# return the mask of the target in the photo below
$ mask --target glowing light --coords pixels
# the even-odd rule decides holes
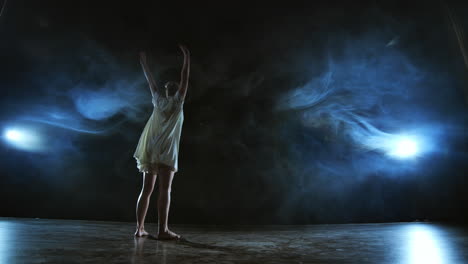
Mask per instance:
[[[418,151],[418,145],[416,141],[414,139],[408,138],[402,137],[404,138],[400,138],[396,139],[391,150],[390,149],[389,155],[396,157],[403,158],[408,158],[417,155]]]
[[[437,229],[431,226],[427,226],[423,224],[416,224],[418,225],[411,226],[408,231],[408,240],[409,244],[407,250],[407,263],[416,264],[436,264],[451,263],[450,259],[447,259],[452,257],[449,252],[447,252],[443,249],[446,249],[445,241],[440,239],[437,233]]]
[[[9,140],[13,141],[17,141],[21,139],[21,135],[22,136],[20,132],[16,130],[7,130],[5,133],[5,137]]]
[[[390,158],[399,159],[412,159],[417,158],[423,155],[432,153],[438,150],[437,147],[438,144],[436,134],[437,136],[437,129],[423,128],[416,131],[409,132],[402,134],[395,134],[380,132],[377,131],[374,135],[367,136],[361,143],[363,147],[383,153]]]
[[[7,143],[8,143],[14,147],[22,150],[36,152],[43,151],[44,149],[42,142],[39,136],[33,129],[19,128],[9,128],[4,133],[4,137]]]

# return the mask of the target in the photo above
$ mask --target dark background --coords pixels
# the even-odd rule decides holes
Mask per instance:
[[[15,125],[25,126],[39,134],[43,141],[42,147],[33,151],[17,149],[5,140],[1,143],[0,216],[133,221],[135,204],[142,180],[132,156],[144,125],[152,110],[150,94],[138,62],[138,51],[147,50],[156,76],[161,83],[178,79],[182,58],[176,43],[185,43],[192,52],[192,72],[185,108],[185,120],[180,150],[179,171],[174,179],[171,222],[189,224],[301,224],[430,220],[463,222],[468,220],[467,163],[467,72],[445,5],[440,1],[331,1],[309,1],[295,5],[288,1],[280,4],[230,1],[204,2],[154,1],[39,1],[10,0],[0,18],[0,49],[1,125],[3,130]],[[395,159],[365,143],[369,136],[397,133],[407,128],[425,135],[426,152],[413,159]],[[456,2],[446,2],[463,28],[467,26],[468,8]],[[313,104],[312,94],[327,86],[334,94],[320,104]],[[155,198],[147,220],[156,222]]]

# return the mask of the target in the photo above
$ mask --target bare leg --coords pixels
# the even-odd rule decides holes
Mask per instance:
[[[174,172],[168,168],[160,168],[158,172],[160,178],[159,181],[158,211],[159,228],[158,239],[165,240],[178,239],[181,237],[168,229],[168,216],[170,207],[171,195],[170,197],[171,192],[171,188],[172,182],[174,176]]]
[[[144,173],[143,176],[143,186],[137,202],[136,214],[137,220],[137,229],[134,235],[138,237],[144,236],[148,236],[150,234],[144,230],[144,225],[145,219],[149,205],[151,195],[153,191],[157,175],[156,173],[152,174]]]

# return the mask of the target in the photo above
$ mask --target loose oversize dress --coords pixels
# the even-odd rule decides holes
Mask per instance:
[[[148,173],[153,172],[160,166],[170,166],[176,173],[178,169],[178,155],[180,138],[184,119],[183,110],[183,99],[178,91],[174,96],[167,97],[154,93],[152,100],[154,107],[152,114],[146,124],[139,140],[134,156],[136,160],[139,171]]]

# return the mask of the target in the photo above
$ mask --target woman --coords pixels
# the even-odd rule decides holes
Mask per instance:
[[[168,216],[170,205],[171,184],[175,173],[178,169],[178,154],[180,137],[184,118],[183,113],[183,105],[187,91],[190,66],[190,55],[188,50],[184,45],[179,45],[184,55],[184,61],[181,73],[181,79],[179,84],[173,82],[169,82],[165,84],[164,88],[160,88],[156,83],[147,64],[146,53],[140,52],[140,62],[151,91],[154,110],[143,131],[134,155],[139,171],[143,173],[143,186],[137,202],[136,214],[137,218],[137,229],[134,236],[140,237],[150,235],[145,231],[144,224],[149,204],[150,199],[156,180],[159,175],[159,194],[157,203],[158,209],[158,221],[159,227],[157,238],[163,240],[179,239],[181,237],[168,229]]]

